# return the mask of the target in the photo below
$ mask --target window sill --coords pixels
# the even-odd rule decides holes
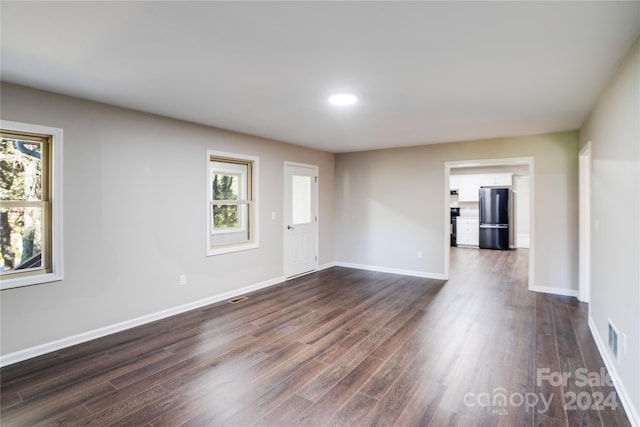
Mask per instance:
[[[53,282],[60,281],[62,280],[62,276],[58,274],[54,273],[43,273],[45,274],[40,274],[9,279],[3,279],[0,284],[0,290],[12,289],[16,288],[29,286],[36,285]]]
[[[230,253],[237,252],[259,248],[259,244],[255,242],[251,243],[232,245],[216,248],[208,248],[207,252],[207,256],[212,256]]]

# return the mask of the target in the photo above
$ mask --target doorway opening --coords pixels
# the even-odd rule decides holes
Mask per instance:
[[[445,162],[444,196],[445,200],[444,249],[444,276],[449,279],[450,269],[450,254],[453,228],[451,217],[454,205],[458,208],[456,213],[460,215],[462,227],[467,227],[473,233],[479,226],[479,218],[478,195],[480,187],[494,185],[483,181],[494,179],[498,182],[497,186],[503,186],[498,175],[509,174],[510,185],[503,185],[511,188],[513,197],[510,220],[509,240],[511,248],[528,248],[528,290],[534,285],[534,221],[534,157],[520,157],[515,158],[471,160]],[[475,236],[463,236],[463,242],[471,246],[479,246],[473,240]],[[474,207],[476,218],[473,222]],[[459,187],[457,192],[453,191],[455,187]]]

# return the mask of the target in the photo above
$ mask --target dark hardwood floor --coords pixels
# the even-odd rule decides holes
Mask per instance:
[[[527,292],[527,250],[501,251],[452,248],[451,278],[448,282],[334,267],[247,295],[249,300],[235,304],[219,303],[1,369],[1,426],[65,425],[228,426],[326,426],[629,426],[623,407],[613,410],[615,394],[612,386],[582,383],[577,373],[597,375],[604,366],[587,327],[587,306],[572,298]],[[568,372],[573,376],[562,384],[557,375]]]

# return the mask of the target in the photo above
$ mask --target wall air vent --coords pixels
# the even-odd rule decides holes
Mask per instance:
[[[608,344],[611,351],[614,356],[616,361],[618,360],[618,332],[610,320],[608,320]]]

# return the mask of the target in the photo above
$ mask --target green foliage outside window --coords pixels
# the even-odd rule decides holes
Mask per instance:
[[[0,145],[0,200],[5,201],[39,201],[43,200],[42,187],[42,178],[41,143],[37,142],[16,140],[9,138],[2,138]],[[10,207],[3,206],[0,210],[0,253],[2,260],[0,270],[4,272],[12,270],[41,252],[42,208],[24,207]]]
[[[215,174],[213,181],[213,199],[222,201],[225,200],[238,200],[238,176]],[[213,206],[213,210],[214,228],[218,229],[231,228],[235,228],[239,227],[238,214],[238,205],[219,204]]]

